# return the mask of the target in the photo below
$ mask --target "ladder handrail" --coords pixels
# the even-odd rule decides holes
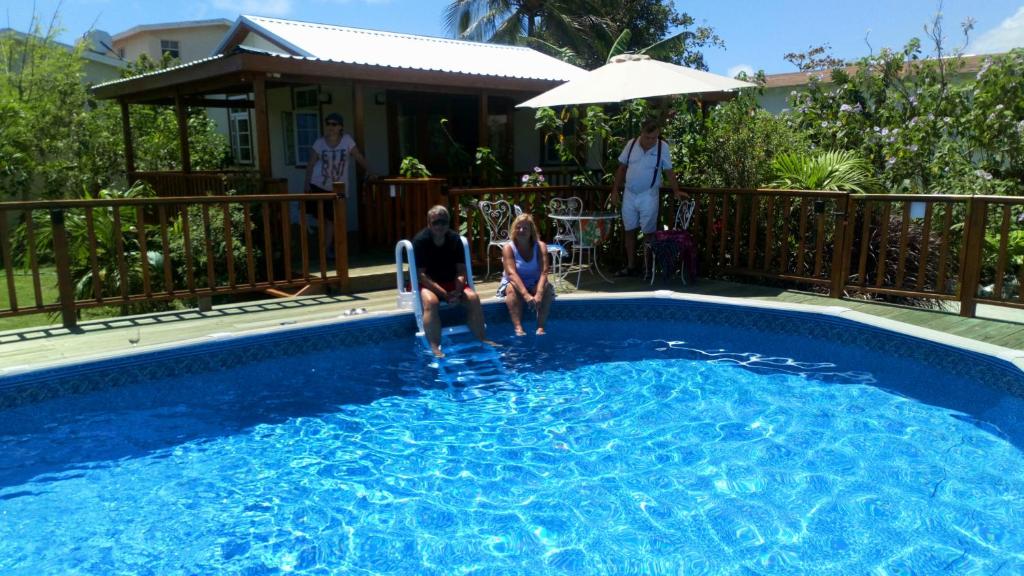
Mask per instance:
[[[418,275],[413,245],[410,240],[402,239],[397,242],[395,249],[396,273],[396,287],[398,291],[398,300],[400,309],[406,299],[412,301],[418,329],[418,335],[425,335],[423,323],[423,309],[419,286]],[[463,248],[466,269],[467,285],[475,291],[475,283],[473,278],[469,242],[465,236],[459,235]],[[403,275],[403,266],[404,262],[408,262],[410,280],[409,284],[410,290],[406,290]]]

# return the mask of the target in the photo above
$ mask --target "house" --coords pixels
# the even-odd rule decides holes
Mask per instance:
[[[159,61],[164,53],[168,53],[182,63],[186,63],[208,57],[218,45],[226,32],[233,23],[226,19],[213,19],[140,25],[118,33],[112,36],[111,48],[119,58],[133,63],[142,54],[155,61]]]
[[[758,103],[766,110],[774,114],[778,114],[789,107],[789,99],[792,92],[800,90],[807,86],[813,76],[818,76],[823,84],[829,84],[831,77],[831,70],[817,70],[767,75],[762,93],[757,96]],[[963,66],[959,69],[953,78],[953,82],[969,78],[974,78],[986,59],[993,55],[966,55],[961,58]],[[852,76],[857,70],[857,66],[847,66],[844,70]]]
[[[121,72],[126,65],[122,60],[113,56],[108,51],[98,47],[90,35],[84,39],[87,43],[82,52],[83,63],[83,82],[88,85],[105,82],[120,78]],[[2,28],[0,32],[0,36],[12,35],[16,38],[23,39],[28,38],[26,34],[10,28]],[[70,52],[74,51],[76,47],[51,39],[52,43]]]
[[[265,186],[301,193],[309,148],[321,132],[322,119],[330,112],[341,113],[375,174],[396,174],[403,156],[416,156],[438,175],[453,176],[458,168],[450,153],[457,148],[472,154],[478,146],[487,146],[514,171],[526,171],[540,159],[541,140],[535,130],[533,110],[516,110],[514,105],[585,72],[583,70],[529,48],[471,42],[253,16],[240,16],[208,57],[167,69],[93,87],[96,97],[119,100],[123,110],[134,104],[176,105],[183,127],[185,106],[196,106],[244,111],[251,119],[253,163]],[[358,194],[349,194],[349,230],[356,230],[367,215],[359,213]],[[127,172],[135,173],[131,147],[126,145]],[[183,180],[190,171],[187,146],[183,148]],[[355,189],[356,181],[353,169],[347,187]]]

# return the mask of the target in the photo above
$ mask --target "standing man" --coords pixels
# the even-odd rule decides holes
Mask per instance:
[[[611,201],[616,205],[621,202],[622,218],[624,226],[627,266],[615,274],[616,277],[635,276],[640,273],[636,263],[637,229],[642,230],[645,235],[653,234],[657,227],[660,200],[659,195],[663,171],[677,198],[687,198],[688,194],[680,190],[673,170],[668,144],[660,138],[660,127],[656,122],[650,121],[643,126],[640,136],[627,142],[618,159],[620,164],[611,190]]]
[[[343,117],[337,113],[329,113],[325,119],[324,135],[316,140],[311,148],[305,174],[304,190],[308,193],[333,193],[333,182],[344,182],[347,195],[349,160],[354,158],[367,173],[367,178],[371,177],[366,160],[359,150],[352,136],[344,132]],[[333,250],[334,218],[334,204],[330,203],[325,207],[326,231],[325,239],[330,254]],[[316,202],[311,201],[306,203],[305,213],[317,216]]]
[[[414,237],[412,241],[418,274],[418,279],[423,310],[423,321],[426,337],[435,357],[444,357],[440,347],[441,331],[439,312],[440,302],[444,301],[450,305],[465,304],[467,313],[467,324],[474,335],[483,342],[494,345],[486,339],[483,313],[478,294],[468,286],[465,258],[462,242],[458,234],[449,228],[449,212],[444,206],[436,205],[427,212],[428,226]]]

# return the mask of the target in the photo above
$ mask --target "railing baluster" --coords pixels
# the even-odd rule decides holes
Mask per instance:
[[[38,257],[36,247],[35,223],[32,214],[32,210],[24,210],[24,218],[26,230],[26,238],[29,260],[29,264],[32,276],[35,303],[37,308],[42,308],[45,304],[43,300],[41,279],[40,278]],[[0,210],[0,218],[4,219],[6,225],[6,210]],[[2,233],[6,239],[7,235],[6,231]]]
[[[775,221],[775,213],[774,209],[776,197],[775,195],[768,195],[767,200],[765,237],[764,258],[763,268],[766,272],[772,270],[772,258],[774,251],[774,247],[773,243],[774,239]]]
[[[900,237],[898,252],[897,271],[894,288],[903,288],[904,282],[905,265],[907,258],[907,248],[908,242],[911,202],[904,201],[902,214],[901,218]]]
[[[1008,256],[1007,250],[1009,237],[1010,213],[1010,206],[1004,204],[1002,207],[1002,216],[999,235],[999,249],[995,277],[994,291],[993,298],[999,300],[1003,299],[1004,278],[1006,271]]]
[[[274,260],[273,243],[273,230],[271,226],[271,217],[272,203],[264,201],[259,204],[263,220],[264,254],[266,266],[266,280],[271,287],[275,284],[274,269],[273,258]]]
[[[120,206],[116,205],[112,207],[112,221],[115,250],[117,258],[118,269],[120,276],[120,284],[121,300],[126,303],[129,299],[130,285],[131,279],[128,270],[124,240],[124,233],[121,218]]]
[[[284,269],[284,281],[286,285],[291,283],[292,279],[291,253],[292,251],[290,229],[291,231],[289,202],[280,202],[281,217],[282,237],[282,257]],[[302,219],[302,205],[299,201],[300,222]]]
[[[208,204],[202,204],[202,215],[204,242],[205,251],[207,263],[207,289],[211,291],[216,291],[217,287],[215,270],[214,253],[212,245],[212,230]]]
[[[940,245],[940,252],[937,276],[937,285],[936,290],[942,293],[947,293],[947,264],[950,253],[950,235],[952,226],[953,204],[946,202],[945,207],[944,221],[942,228],[942,235]]]
[[[195,293],[196,289],[194,274],[194,260],[192,251],[190,223],[190,218],[187,205],[180,213],[185,262],[187,286],[189,293]]]
[[[144,205],[138,205],[136,211],[136,226],[139,249],[139,263],[142,270],[143,288],[143,292],[147,298],[152,298],[152,292],[145,227]]]
[[[862,220],[861,241],[858,268],[858,284],[861,288],[865,288],[867,284],[867,262],[870,250],[872,207],[871,201],[864,199],[861,203],[862,208],[861,215]]]
[[[165,205],[162,204],[158,206],[158,211],[162,243],[162,252],[164,264],[164,279],[165,283],[164,290],[168,295],[173,295],[174,291],[174,282],[172,272],[172,265],[170,252],[169,250],[170,244],[168,232],[168,224]]]
[[[796,257],[796,264],[794,274],[798,276],[805,276],[806,239],[808,219],[807,208],[808,198],[802,197],[799,200],[800,204],[799,213],[799,236]]]
[[[756,196],[751,196],[750,200],[749,217],[748,244],[747,268],[753,271],[757,248],[758,224],[761,211],[761,204]]]
[[[326,233],[327,222],[325,218],[325,210],[324,201],[317,199],[317,237],[319,245],[318,254],[318,261],[320,272],[320,278],[324,281],[327,277],[327,256]],[[333,211],[334,207],[332,203],[331,210]]]
[[[816,235],[813,277],[817,278],[821,277],[823,267],[825,234],[825,216],[823,209],[819,212],[816,208],[815,212],[816,222]],[[824,202],[819,199],[814,202]]]
[[[254,250],[252,234],[252,226],[250,205],[247,201],[242,204],[244,221],[244,237],[246,258],[248,284],[252,287],[255,283],[255,269]]]
[[[226,263],[228,278],[228,284],[233,290],[237,286],[234,262],[234,240],[232,232],[232,226],[229,202],[222,202],[221,207],[222,213]]]
[[[878,258],[878,263],[876,272],[875,287],[877,288],[882,287],[884,282],[887,268],[888,252],[889,230],[891,207],[891,203],[886,201],[883,208],[880,235]]]
[[[301,270],[303,280],[310,278],[309,269],[309,257],[307,215],[304,209],[309,201],[304,201],[300,203],[299,224]]]
[[[5,267],[5,273],[9,298],[9,308],[16,313],[19,310],[14,271],[13,258],[9,240],[11,236],[8,229],[7,218],[7,212],[4,210],[0,212],[0,251]]]
[[[737,194],[734,204],[735,216],[734,221],[732,247],[730,264],[733,269],[740,268],[739,259],[739,249],[742,241],[741,234],[742,205],[741,200],[741,196]]]
[[[789,195],[783,197],[783,205],[781,215],[782,223],[781,250],[780,261],[778,271],[779,275],[789,272],[789,244],[791,236],[790,225],[790,217],[792,209],[792,199]]]
[[[92,280],[93,292],[94,298],[101,303],[103,299],[97,255],[97,245],[94,220],[93,211],[92,207],[85,207],[84,211],[86,224],[87,244],[89,248],[89,257]]]
[[[915,290],[921,291],[924,288],[927,271],[927,265],[930,255],[931,222],[933,213],[933,202],[925,202],[925,213],[922,228],[922,242],[919,257],[919,262],[915,286]],[[941,289],[937,285],[934,289],[937,291]]]

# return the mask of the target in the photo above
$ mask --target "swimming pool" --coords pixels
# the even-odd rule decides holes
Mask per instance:
[[[384,574],[611,573],[781,574],[1018,573],[1024,571],[1024,377],[1006,360],[923,341],[833,315],[651,298],[589,301],[561,299],[554,309],[549,337],[515,339],[499,307],[488,307],[490,331],[501,343],[502,377],[452,387],[436,381],[437,371],[411,337],[411,318],[391,316],[234,339],[0,379],[9,406],[0,412],[0,573],[380,573]]]

